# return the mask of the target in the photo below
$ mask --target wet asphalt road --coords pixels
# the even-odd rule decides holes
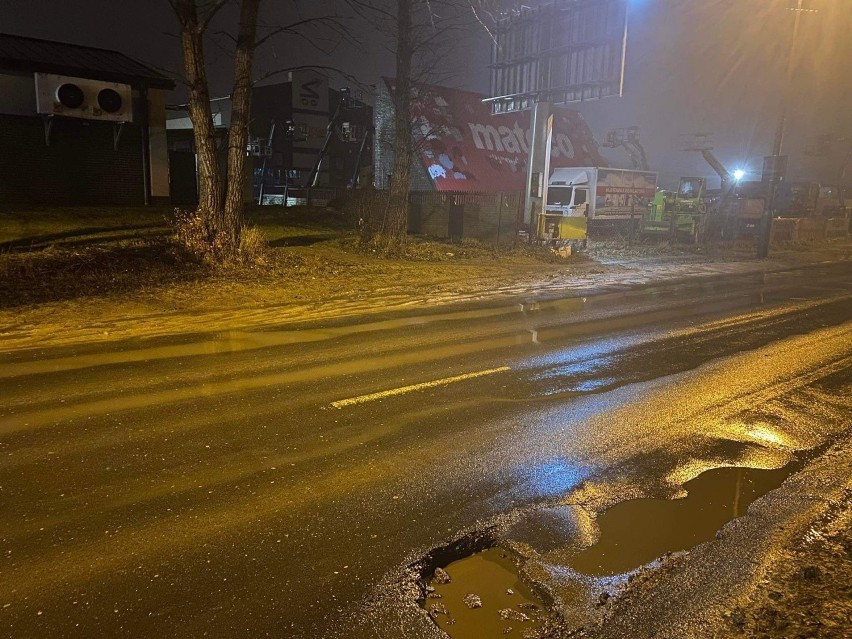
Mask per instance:
[[[847,263],[791,272],[689,282],[579,298],[513,301],[313,325],[308,323],[271,330],[0,353],[0,634],[12,637],[173,636],[384,637],[429,636],[430,630],[402,614],[397,626],[385,615],[361,617],[358,612],[401,567],[481,522],[555,501],[583,484],[589,504],[603,506],[693,476],[702,469],[734,462],[770,467],[792,451],[817,445],[848,419],[787,419],[767,435],[746,415],[833,374],[846,389],[852,354],[852,274]],[[813,401],[830,403],[832,389],[816,389]],[[759,433],[774,440],[772,448],[755,448]],[[800,409],[788,402],[787,415]]]

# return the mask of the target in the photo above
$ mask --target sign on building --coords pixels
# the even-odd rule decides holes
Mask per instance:
[[[305,176],[310,172],[323,145],[330,117],[329,86],[327,77],[312,70],[300,70],[291,72],[292,92],[292,116],[295,127],[303,134],[293,150],[293,168]]]
[[[328,78],[311,70],[300,70],[291,72],[292,86],[292,106],[294,111],[303,111],[327,114],[329,110],[329,103]]]

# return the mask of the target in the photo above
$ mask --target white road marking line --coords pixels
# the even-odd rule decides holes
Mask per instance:
[[[489,369],[431,381],[411,385],[374,393],[336,401],[331,403],[331,407],[339,409],[348,406],[365,403],[367,402],[429,388],[446,385],[456,382],[477,378],[511,370],[509,366],[503,366],[497,368]]]

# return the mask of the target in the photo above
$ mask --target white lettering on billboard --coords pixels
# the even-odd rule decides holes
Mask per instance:
[[[523,128],[516,122],[513,129],[506,126],[497,127],[478,123],[468,123],[473,139],[474,144],[478,149],[513,154],[528,154],[532,136],[531,130]],[[576,154],[573,143],[568,135],[563,132],[554,133],[552,153],[554,157],[574,158]]]

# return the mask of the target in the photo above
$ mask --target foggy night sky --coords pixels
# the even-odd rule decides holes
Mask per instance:
[[[760,179],[761,156],[770,154],[792,30],[794,0],[631,0],[626,97],[579,105],[599,141],[608,128],[638,125],[653,169],[660,172],[662,183],[670,187],[680,175],[716,176],[697,153],[684,152],[682,134],[713,133],[718,157],[731,169],[741,167],[751,172],[746,179]],[[805,6],[820,12],[802,15],[785,152],[791,153],[791,176],[835,183],[843,150],[838,142],[824,159],[807,156],[804,151],[820,133],[852,137],[852,0],[806,0]],[[64,41],[122,51],[154,67],[180,73],[181,61],[176,21],[166,0],[0,0],[0,32]],[[338,66],[367,85],[376,83],[381,75],[393,76],[393,56],[384,37],[376,36],[367,22],[351,17],[345,23],[360,45],[343,41],[327,56],[294,37],[279,38],[259,51],[255,70],[263,74],[286,66],[309,63]],[[450,57],[458,70],[453,86],[487,92],[490,41],[484,32],[473,30],[468,43]],[[299,14],[293,15],[291,1],[265,0],[261,22],[270,25],[287,23],[344,4],[333,0],[302,0]],[[229,94],[229,63],[225,38],[207,45],[213,95]],[[236,8],[229,8],[213,23],[213,32],[236,23]],[[625,154],[618,149],[604,152],[614,165],[629,166]],[[332,86],[346,86],[346,80],[331,78]],[[176,90],[173,101],[180,102],[184,94]]]

